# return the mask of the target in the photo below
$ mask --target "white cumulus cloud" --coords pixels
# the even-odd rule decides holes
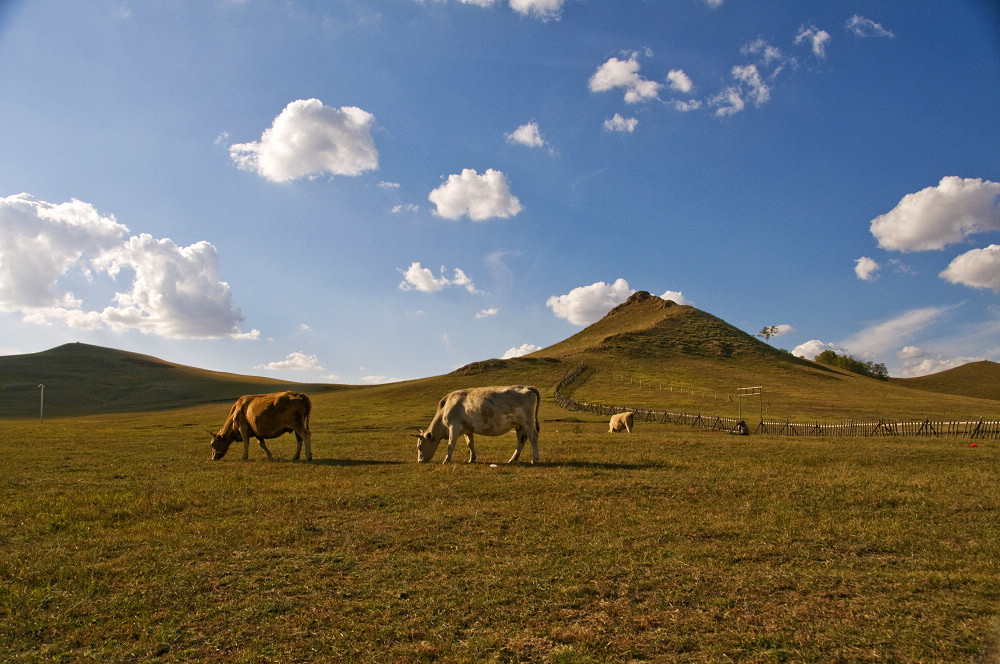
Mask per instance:
[[[693,89],[693,82],[683,70],[679,69],[675,69],[668,72],[667,78],[670,83],[671,88],[679,92],[688,93]]]
[[[320,370],[325,370],[320,364],[317,356],[298,351],[288,354],[284,360],[276,361],[256,366],[255,369],[274,370],[292,370],[299,371]]]
[[[964,285],[979,289],[989,289],[1000,294],[1000,245],[993,244],[981,249],[973,249],[954,258],[946,269],[940,273],[941,277],[952,283]]]
[[[26,193],[0,198],[0,311],[22,311],[32,308],[79,308],[82,304],[72,293],[58,289],[58,280],[73,269],[89,278],[93,261],[119,245],[129,230],[112,216],[101,216],[91,204],[74,199],[66,203],[54,204],[39,200]]]
[[[661,85],[655,81],[646,79],[639,74],[640,66],[638,59],[638,54],[633,52],[627,61],[614,57],[610,58],[597,69],[589,81],[589,89],[593,92],[601,92],[623,87],[625,91],[624,99],[628,103],[635,103],[648,99],[657,98]]]
[[[378,167],[378,153],[371,134],[375,116],[359,108],[351,106],[337,108],[326,106],[317,98],[290,102],[262,135],[260,141],[231,145],[230,156],[239,168],[256,173],[271,181],[282,182],[322,174],[355,176]]]
[[[567,294],[549,297],[546,304],[558,318],[563,318],[575,325],[588,325],[600,319],[612,308],[623,302],[635,292],[625,279],[620,278],[610,285],[602,281],[590,285],[574,288]]]
[[[489,308],[478,311],[475,315],[475,319],[482,319],[494,317],[498,315],[499,311],[497,308]]]
[[[832,350],[839,354],[844,354],[846,351],[842,346],[831,343],[826,343],[816,339],[813,339],[797,346],[790,352],[797,357],[802,357],[809,360],[814,360],[816,356],[827,350]]]
[[[670,300],[680,305],[693,305],[693,302],[686,298],[681,291],[666,290],[660,297],[661,299]]]
[[[871,221],[870,229],[880,248],[903,251],[939,250],[950,244],[961,242],[971,234],[1000,230],[1000,183],[984,180],[949,176],[942,178],[938,185],[904,196],[893,209]]]
[[[542,139],[537,122],[531,122],[520,126],[512,132],[505,135],[507,143],[518,144],[533,148],[539,148],[545,146],[546,142]]]
[[[877,261],[869,257],[863,256],[855,260],[855,265],[854,270],[858,279],[865,281],[871,281],[877,278],[880,267]]]
[[[469,292],[475,294],[479,293],[473,282],[462,269],[456,267],[453,271],[453,276],[449,278],[445,274],[445,268],[441,267],[440,276],[436,276],[430,269],[423,267],[420,262],[414,262],[405,270],[399,270],[403,275],[403,280],[399,285],[400,290],[416,290],[422,292],[438,292],[449,286],[459,286],[464,288]]]
[[[525,343],[520,346],[508,349],[503,355],[501,359],[509,359],[519,357],[541,350],[539,346],[532,344]]]
[[[104,255],[99,263],[114,277],[125,268],[134,275],[130,291],[115,293],[116,305],[105,308],[101,316],[114,330],[137,329],[145,333],[175,338],[211,338],[238,335],[243,316],[234,306],[229,285],[220,279],[219,261],[215,247],[203,240],[184,248],[169,239],[156,239],[146,233],[130,238],[125,244]]]
[[[522,209],[520,202],[511,192],[506,176],[500,171],[488,169],[481,176],[476,170],[466,168],[459,174],[451,174],[444,183],[429,194],[428,198],[436,207],[436,214],[447,219],[457,219],[467,215],[471,220],[478,221],[493,218],[508,218],[518,214]]]
[[[617,113],[613,117],[604,121],[603,126],[606,131],[622,132],[627,133],[632,133],[635,129],[638,123],[638,119],[631,117],[626,118]]]
[[[146,333],[176,338],[257,338],[259,332],[240,333],[243,315],[233,304],[229,285],[221,280],[218,256],[214,247],[204,240],[182,248],[169,239],[155,239],[146,233],[124,239],[130,231],[111,216],[102,216],[92,205],[76,200],[59,204],[43,202],[25,193],[0,199],[0,310],[22,313],[29,322],[42,323],[60,322],[71,327],[90,329],[108,327],[116,331],[136,329]],[[64,279],[90,286],[98,275],[129,279],[127,290],[114,294],[114,304],[101,309],[86,305],[83,296],[59,288]]]

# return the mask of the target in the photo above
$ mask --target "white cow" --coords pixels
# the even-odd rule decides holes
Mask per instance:
[[[634,411],[626,411],[626,412],[615,414],[611,417],[609,427],[609,433],[625,431],[630,434],[632,431],[633,425]]]
[[[418,463],[428,462],[433,456],[441,440],[448,437],[448,448],[444,463],[451,461],[456,441],[462,436],[466,435],[469,451],[469,463],[475,462],[474,434],[498,436],[514,429],[517,436],[516,450],[507,463],[517,462],[526,440],[530,440],[532,448],[532,463],[538,463],[538,413],[541,397],[538,389],[531,386],[493,386],[456,390],[443,397],[439,403],[436,413],[427,430],[418,434]]]

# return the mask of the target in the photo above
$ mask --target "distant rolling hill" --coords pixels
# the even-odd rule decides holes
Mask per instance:
[[[569,389],[578,400],[725,416],[740,415],[809,422],[888,417],[898,419],[1000,417],[1000,396],[996,392],[998,364],[982,362],[918,379],[876,380],[819,365],[778,349],[704,311],[639,292],[598,321],[565,340],[521,358],[480,360],[447,374],[382,386],[338,386],[296,383],[208,371],[164,361],[154,357],[82,344],[69,344],[36,354],[0,357],[0,417],[31,417],[38,414],[39,384],[45,383],[46,414],[53,416],[145,411],[228,402],[243,394],[294,388],[312,394],[320,410],[327,399],[354,400],[363,409],[412,409],[421,418],[430,417],[438,399],[448,390],[476,385],[522,383],[536,385],[550,398],[557,382],[580,365],[587,368]],[[740,400],[736,389],[760,385],[763,395],[752,400]],[[564,411],[553,411],[549,417],[573,417]]]
[[[79,343],[71,343],[38,353],[0,357],[0,417],[29,417],[39,415],[40,385],[44,384],[44,409],[47,417],[170,409],[214,402],[228,402],[243,394],[294,389],[309,392],[320,392],[334,388],[325,385],[303,384],[203,370],[162,360],[151,356]]]
[[[921,377],[891,380],[897,384],[933,392],[989,399],[1000,400],[1000,363],[983,360],[970,363],[951,369]]]

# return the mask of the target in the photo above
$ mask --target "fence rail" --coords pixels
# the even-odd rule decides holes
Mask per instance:
[[[928,419],[894,422],[883,420],[852,420],[838,424],[794,423],[788,421],[762,420],[754,430],[746,429],[746,433],[799,436],[834,436],[857,437],[885,436],[932,437],[960,437],[972,439],[1000,439],[1000,420],[981,418],[977,420],[961,421],[932,420]],[[640,421],[679,424],[738,434],[741,420],[733,417],[712,416],[637,407],[577,401],[565,395],[563,390],[575,381],[589,368],[583,363],[564,377],[555,387],[555,399],[557,404],[564,409],[608,416],[628,411],[634,412],[634,419]]]

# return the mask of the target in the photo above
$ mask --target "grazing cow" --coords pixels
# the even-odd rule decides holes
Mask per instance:
[[[628,411],[612,415],[609,426],[609,433],[616,433],[625,430],[629,435],[632,431],[634,415],[634,411]]]
[[[530,440],[532,448],[532,463],[538,463],[538,413],[541,397],[538,389],[530,386],[496,386],[465,389],[453,391],[441,399],[432,422],[426,430],[418,434],[418,463],[427,462],[432,458],[441,440],[448,438],[448,448],[444,463],[451,461],[455,444],[461,436],[466,435],[469,451],[469,463],[475,462],[474,434],[498,436],[514,429],[517,436],[516,449],[508,463],[517,461],[526,440]]]
[[[273,458],[265,443],[265,439],[276,438],[286,433],[294,432],[297,440],[297,447],[293,459],[298,461],[304,440],[306,460],[311,462],[311,435],[309,429],[311,402],[307,395],[295,392],[288,391],[276,393],[242,396],[235,402],[222,429],[213,436],[211,444],[213,460],[223,459],[233,441],[242,440],[244,444],[243,460],[247,461],[250,439],[254,436],[269,460]]]

